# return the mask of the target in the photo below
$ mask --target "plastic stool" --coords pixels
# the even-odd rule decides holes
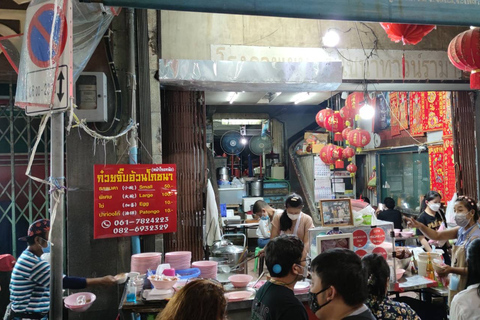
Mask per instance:
[[[255,258],[254,268],[254,272],[257,272],[257,270],[259,259],[258,257]],[[263,248],[257,247],[255,249],[255,255],[256,257],[259,253],[262,249]]]

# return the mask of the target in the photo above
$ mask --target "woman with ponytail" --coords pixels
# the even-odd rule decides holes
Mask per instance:
[[[313,228],[314,226],[312,218],[308,215],[302,212],[303,205],[304,205],[302,197],[297,194],[292,194],[285,200],[285,209],[282,214],[276,214],[273,219],[272,223],[271,240],[281,234],[291,234],[296,236],[302,240],[305,246],[305,249],[308,253],[310,248],[308,229]]]

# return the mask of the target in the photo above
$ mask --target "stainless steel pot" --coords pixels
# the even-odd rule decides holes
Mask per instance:
[[[250,184],[250,193],[252,197],[262,197],[263,195],[263,182],[262,180],[258,180],[256,181],[252,181]]]
[[[237,273],[247,273],[247,259],[248,251],[246,247],[246,236],[243,234],[225,234],[220,241],[215,242],[212,248],[211,252],[211,256],[210,260],[217,261],[218,263],[218,273],[228,273],[232,272]],[[243,247],[235,245],[230,241],[225,238],[228,237],[237,237],[242,235],[244,239],[244,243]],[[237,267],[232,270],[233,267]]]
[[[229,171],[227,167],[219,167],[221,168],[217,168],[217,180],[224,180],[228,181],[230,176],[229,175]]]

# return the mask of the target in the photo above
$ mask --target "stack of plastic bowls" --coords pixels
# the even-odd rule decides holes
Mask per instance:
[[[201,278],[216,279],[217,277],[217,272],[218,262],[216,261],[197,261],[192,263],[192,267],[198,268],[201,272],[200,276]]]
[[[149,252],[145,253],[141,253],[132,255],[131,260],[131,272],[138,272],[141,274],[146,274],[148,269],[152,270],[156,270],[161,263],[161,259],[162,255],[161,253],[153,252]]]
[[[177,251],[175,252],[170,252],[165,254],[165,263],[166,263],[170,264],[171,268],[175,269],[176,270],[180,270],[189,269],[191,265],[191,261],[192,253],[189,251]]]

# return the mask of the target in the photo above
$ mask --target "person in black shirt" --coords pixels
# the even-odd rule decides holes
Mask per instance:
[[[394,228],[397,229],[403,229],[402,224],[402,213],[399,211],[394,209],[395,205],[395,203],[394,199],[390,197],[386,197],[384,200],[384,203],[387,208],[387,209],[380,212],[377,217],[380,220],[392,222],[394,223]]]
[[[321,320],[375,320],[375,317],[364,303],[368,298],[367,276],[366,271],[362,266],[361,260],[358,255],[350,250],[337,248],[323,252],[314,259],[311,266],[312,274],[312,283],[309,294],[309,302],[310,308],[317,318]]]
[[[304,251],[304,244],[298,237],[290,235],[281,235],[269,241],[265,248],[265,259],[268,270],[272,278],[263,285],[256,293],[252,306],[251,320],[308,320],[308,315],[302,303],[294,295],[294,289],[295,283],[308,275],[306,263],[306,251]]]
[[[442,228],[446,228],[445,216],[440,209],[441,205],[441,196],[438,192],[434,191],[429,191],[424,197],[421,207],[421,213],[417,219],[418,222],[420,222],[429,228],[438,231],[443,224]],[[416,232],[418,239],[426,252],[431,252],[432,250],[431,246],[428,239],[424,235],[418,228]],[[448,241],[441,244],[440,242],[441,246],[436,246],[444,251],[443,258],[444,256],[444,262],[449,265],[451,264],[451,260],[447,250],[448,250]]]

